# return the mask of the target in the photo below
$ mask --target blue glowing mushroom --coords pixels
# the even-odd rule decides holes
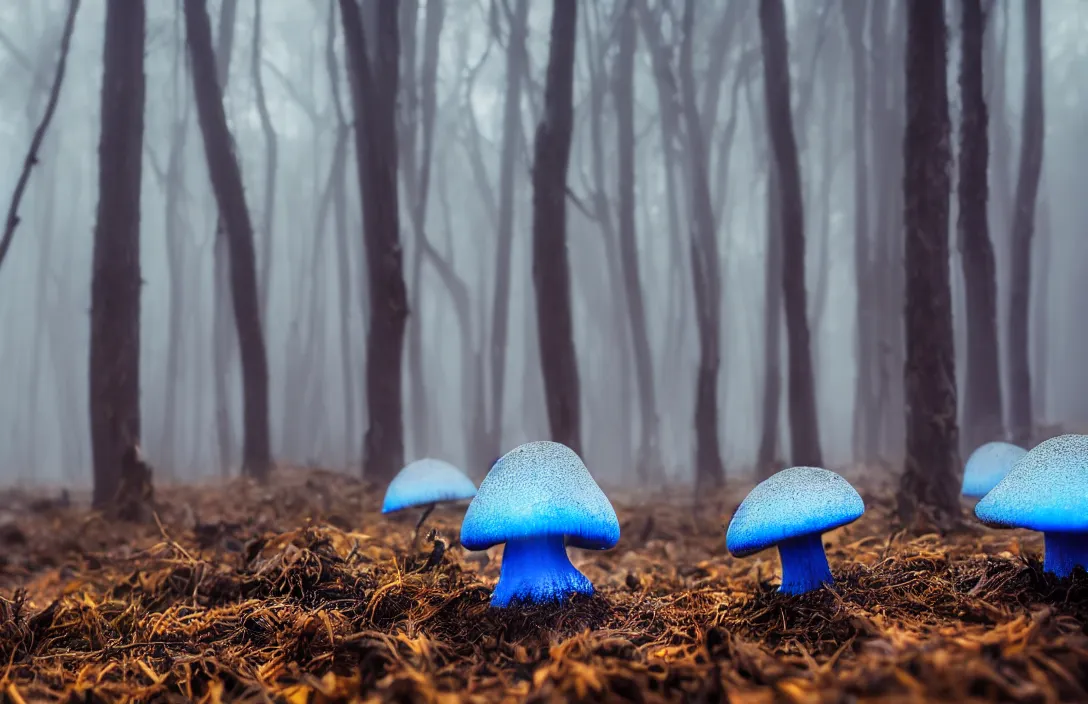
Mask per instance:
[[[492,595],[491,605],[502,608],[516,601],[531,603],[563,602],[573,594],[591,595],[595,590],[589,579],[572,565],[566,551],[565,544],[584,549],[604,550],[615,546],[619,539],[620,529],[615,511],[577,454],[563,444],[539,440],[518,446],[495,462],[468,508],[461,529],[461,545],[469,550],[484,550],[496,544],[505,543],[499,580]]]
[[[982,444],[971,454],[966,462],[962,486],[962,494],[967,497],[980,498],[984,496],[996,486],[1012,468],[1015,463],[1028,451],[1017,445],[1000,441],[995,441]]]
[[[415,527],[417,538],[420,528],[438,503],[470,499],[476,495],[477,489],[472,480],[456,467],[449,463],[438,459],[424,458],[410,463],[400,470],[388,486],[383,503],[382,514],[391,513],[410,508],[423,507],[423,511]]]
[[[779,471],[753,488],[737,509],[727,529],[727,550],[736,557],[745,557],[775,546],[779,549],[782,571],[782,582],[778,591],[787,594],[801,594],[833,582],[821,538],[823,533],[855,521],[865,512],[864,503],[855,489],[837,473],[817,467],[793,467]]]
[[[1060,577],[1068,577],[1076,566],[1088,568],[1088,435],[1068,434],[1048,439],[1027,452],[1012,469],[975,507],[975,514],[983,523],[996,528],[1024,528],[1043,532],[1045,544],[1044,570]]]

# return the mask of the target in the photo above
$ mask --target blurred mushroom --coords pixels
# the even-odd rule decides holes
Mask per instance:
[[[437,459],[425,458],[410,463],[403,468],[389,484],[383,502],[382,513],[386,514],[416,507],[425,507],[415,526],[414,541],[418,539],[419,531],[426,519],[438,503],[470,499],[476,495],[476,486],[461,470],[449,463]]]
[[[1027,451],[1023,448],[1014,444],[995,440],[979,446],[969,457],[966,463],[962,485],[962,494],[967,497],[976,498],[983,497],[1006,476],[1013,466]]]

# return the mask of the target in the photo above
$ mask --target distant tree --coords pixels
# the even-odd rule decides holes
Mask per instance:
[[[367,335],[366,390],[369,426],[364,437],[364,474],[379,483],[390,480],[404,463],[404,433],[402,403],[402,368],[408,307],[400,241],[397,178],[396,103],[399,69],[398,3],[394,0],[377,0],[374,8],[376,47],[369,52],[359,7],[354,0],[339,0],[342,18],[355,122],[356,158],[363,210],[364,238],[369,277],[370,324]]]
[[[245,197],[241,172],[226,118],[212,43],[212,35],[206,0],[190,0],[185,3],[186,33],[197,114],[203,137],[209,174],[220,218],[229,248],[230,280],[243,377],[243,473],[255,478],[266,479],[271,468],[268,398],[268,365],[260,317],[253,229]]]
[[[781,370],[782,270],[783,264],[782,241],[782,213],[780,188],[775,165],[768,163],[766,180],[767,198],[766,218],[767,240],[765,259],[763,330],[764,368],[761,428],[756,467],[759,476],[766,478],[782,467],[778,454],[779,444],[779,423],[781,403]]]
[[[1032,388],[1029,361],[1029,302],[1031,287],[1031,262],[1038,189],[1043,158],[1044,118],[1041,0],[1024,0],[1025,52],[1025,88],[1020,161],[1011,234],[1011,260],[1009,318],[1007,328],[1007,340],[1010,405],[1009,428],[1013,441],[1022,445],[1030,444],[1033,436]]]
[[[580,386],[573,333],[570,270],[567,252],[566,198],[568,169],[573,128],[573,77],[575,54],[577,15],[577,0],[554,0],[545,91],[544,116],[537,127],[532,175],[533,187],[533,228],[532,267],[535,287],[540,351],[547,410],[553,440],[565,444],[581,455]]]
[[[703,128],[697,106],[692,61],[692,38],[694,31],[694,0],[687,0],[684,5],[679,67],[681,103],[687,141],[692,203],[691,242],[690,255],[700,343],[700,358],[696,381],[695,423],[696,445],[696,485],[702,488],[712,488],[725,483],[718,431],[718,383],[721,360],[720,341],[721,295],[722,288],[719,250],[708,179],[708,158]]]
[[[616,57],[613,94],[617,120],[619,203],[619,246],[628,311],[638,393],[641,429],[638,459],[640,477],[650,477],[661,468],[659,422],[652,356],[647,328],[645,305],[641,280],[635,219],[635,126],[634,75],[638,33],[634,0],[626,0],[620,15],[618,51]]]
[[[788,48],[783,0],[761,0],[759,13],[763,51],[768,130],[776,164],[782,209],[782,263],[781,276],[788,342],[788,399],[793,465],[822,466],[806,299],[804,217],[797,147],[792,124]]]
[[[903,376],[907,407],[906,458],[899,496],[899,511],[904,520],[911,520],[919,503],[939,514],[958,515],[961,472],[959,461],[955,367],[950,280],[948,229],[950,190],[950,128],[947,85],[947,31],[942,0],[914,0],[907,7],[906,95],[907,119],[903,142],[904,173],[905,285],[906,363]]]
[[[487,462],[501,454],[504,411],[505,385],[511,278],[511,262],[515,208],[514,194],[518,179],[518,155],[522,139],[522,83],[528,60],[526,46],[529,0],[512,0],[513,10],[509,18],[506,58],[503,117],[503,133],[500,150],[498,216],[496,225],[495,278],[491,317],[491,331],[489,356],[490,376],[490,418],[488,426],[486,451],[480,457]]]
[[[267,104],[262,76],[262,0],[255,0],[252,44],[251,49],[251,70],[259,118],[265,143],[266,165],[262,204],[263,210],[260,227],[262,246],[260,270],[258,280],[259,300],[263,323],[267,326],[268,297],[270,291],[271,271],[271,263],[273,259],[273,237],[275,217],[276,191],[276,183],[278,163],[278,139]]]
[[[99,200],[94,233],[89,358],[89,402],[94,481],[93,504],[101,508],[114,500],[120,487],[122,459],[126,450],[139,444],[141,435],[140,402],[140,309],[142,279],[140,269],[140,212],[145,96],[144,58],[146,11],[144,1],[127,2],[112,0],[107,3],[104,50],[99,151]]]
[[[989,233],[987,213],[988,188],[989,122],[983,83],[983,41],[985,26],[981,0],[962,0],[962,50],[960,81],[962,110],[958,186],[959,210],[958,232],[965,286],[967,314],[967,343],[964,411],[962,424],[965,448],[970,450],[985,442],[1003,438],[1002,397],[997,328],[997,294],[994,252]]]

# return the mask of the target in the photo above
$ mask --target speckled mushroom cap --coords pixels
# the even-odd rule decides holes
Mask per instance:
[[[727,530],[727,548],[734,556],[743,557],[756,553],[789,539],[815,533],[821,533],[855,521],[864,513],[864,504],[859,494],[844,478],[832,471],[814,467],[792,467],[780,471],[755,486],[735,512]]]
[[[1088,532],[1088,435],[1066,434],[1046,440],[1025,454],[1012,469],[975,507],[975,513],[979,520],[992,527],[1002,528],[1019,527],[1045,532]]]
[[[612,506],[576,453],[563,444],[547,441],[524,443],[497,460],[482,482],[464,517],[461,532],[461,543],[468,550],[481,550],[506,541],[564,535],[572,546],[590,549],[608,549],[618,542],[620,531],[617,517]]]
[[[996,441],[986,443],[978,447],[969,457],[965,465],[962,492],[965,496],[980,497],[989,492],[1011,469],[1016,462],[1028,452],[1023,447],[1006,442]]]
[[[424,458],[410,463],[403,468],[389,484],[383,502],[382,513],[388,513],[412,507],[442,502],[469,499],[475,496],[477,490],[470,478],[450,463],[438,459]]]

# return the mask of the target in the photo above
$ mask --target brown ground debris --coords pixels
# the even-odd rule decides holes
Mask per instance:
[[[0,498],[0,689],[10,701],[521,701],[732,701],[736,702],[945,701],[1088,702],[1088,580],[1082,571],[1063,583],[1041,573],[1042,537],[1032,532],[987,530],[968,521],[956,534],[906,537],[893,532],[893,493],[885,486],[859,487],[868,507],[864,518],[824,537],[837,586],[798,598],[777,595],[777,553],[735,560],[725,550],[724,526],[747,486],[698,507],[682,495],[635,496],[612,496],[623,528],[619,546],[608,552],[571,551],[572,560],[598,587],[597,595],[557,607],[498,611],[487,606],[501,559],[501,547],[476,555],[462,550],[456,541],[463,508],[439,508],[427,522],[436,532],[420,553],[410,551],[415,515],[380,516],[381,492],[357,479],[326,472],[282,469],[265,488],[240,479],[225,487],[160,487],[156,520],[143,524],[112,522],[79,506],[33,502],[14,492]]]

